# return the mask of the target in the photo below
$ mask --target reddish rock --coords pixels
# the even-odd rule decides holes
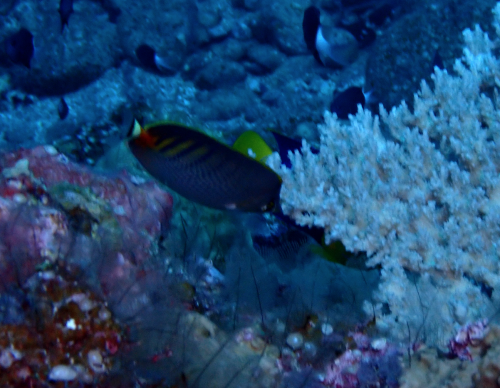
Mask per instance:
[[[0,287],[6,287],[14,282],[21,283],[34,273],[37,265],[64,262],[79,267],[102,269],[96,274],[103,281],[109,279],[103,271],[104,267],[110,273],[118,273],[128,264],[136,268],[156,251],[162,225],[167,225],[171,215],[172,197],[152,181],[146,182],[123,171],[119,173],[98,172],[87,167],[71,162],[52,147],[47,146],[26,150],[20,150],[0,156],[0,276],[4,281]],[[106,284],[108,288],[114,288],[114,284]],[[120,276],[110,277],[119,280]]]

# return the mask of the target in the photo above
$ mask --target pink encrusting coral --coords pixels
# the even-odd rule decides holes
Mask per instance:
[[[326,366],[325,370],[321,379],[322,384],[328,387],[341,388],[376,387],[382,386],[387,387],[398,387],[398,379],[401,372],[400,357],[400,349],[383,338],[373,340],[363,333],[357,332],[350,335],[356,344],[356,349],[348,349],[338,357]]]
[[[403,363],[405,369],[400,381],[400,388],[418,388],[422,387],[433,388],[449,387],[464,388],[476,387],[481,388],[498,388],[500,379],[500,327],[493,322],[487,323],[485,319],[460,327],[457,333],[449,340],[448,351],[431,347],[424,346],[417,350],[410,360]]]
[[[34,273],[36,266],[46,262],[53,263],[59,260],[68,260],[68,264],[79,266],[94,266],[92,255],[99,256],[99,266],[107,269],[110,274],[121,271],[129,263],[135,267],[143,262],[155,252],[162,227],[171,217],[172,197],[153,182],[145,182],[124,172],[112,175],[97,172],[72,162],[51,147],[46,146],[27,150],[21,150],[5,154],[0,157],[0,276],[3,280],[2,287],[6,287],[13,282],[22,282]],[[101,281],[121,278],[102,276],[101,270]]]
[[[449,352],[448,357],[453,358],[457,357],[461,360],[467,360],[472,361],[472,355],[469,347],[478,346],[487,334],[489,330],[488,325],[488,319],[483,319],[470,324],[468,324],[460,328],[455,336],[448,343]]]

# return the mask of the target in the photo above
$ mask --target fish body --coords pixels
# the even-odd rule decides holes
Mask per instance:
[[[289,156],[289,152],[293,152],[297,151],[301,152],[302,145],[302,141],[300,140],[293,139],[287,136],[281,134],[275,131],[271,131],[278,145],[278,151],[281,161],[287,168],[291,168],[292,165]],[[313,154],[319,154],[319,149],[311,146],[310,149]]]
[[[148,68],[155,70],[159,70],[156,64],[156,53],[154,49],[150,46],[146,44],[143,44],[138,47],[135,51],[136,56],[141,63],[143,65]]]
[[[168,63],[166,59],[159,56],[154,48],[146,44],[141,44],[143,45],[138,46],[135,52],[137,58],[142,65],[150,70],[161,73],[170,73],[176,71]]]
[[[324,228],[297,224],[290,216],[284,214],[278,207],[273,213],[276,221],[269,230],[252,233],[252,239],[254,248],[262,257],[276,262],[282,270],[287,271],[291,264],[298,258],[304,258],[309,253],[319,256],[328,261],[342,264],[346,263],[348,256],[344,246],[341,241],[333,241],[328,244],[325,241],[325,232]],[[291,168],[291,162],[289,156],[289,152],[301,152],[302,146],[302,141],[290,138],[275,131],[271,130],[278,146],[278,152],[282,162],[287,168]],[[313,154],[318,154],[320,149],[310,146],[310,149]],[[293,264],[291,268],[296,268]]]
[[[332,113],[336,113],[338,118],[346,120],[351,113],[353,115],[357,113],[357,105],[360,104],[364,108],[366,101],[366,96],[361,87],[351,87],[336,95],[333,100],[331,104],[330,109]]]
[[[11,61],[17,64],[21,64],[25,66],[29,69],[31,68],[31,59],[33,58],[34,52],[33,36],[30,31],[25,28],[21,28],[18,32],[9,37],[6,41],[6,45],[5,49],[8,56]]]
[[[130,132],[131,138],[128,143],[131,151],[144,168],[155,178],[168,186],[183,197],[208,207],[219,209],[232,209],[253,212],[271,211],[278,202],[281,185],[281,179],[275,172],[261,163],[196,130],[177,123],[163,122],[142,128],[136,123]]]
[[[319,56],[319,53],[316,47],[316,43],[319,27],[320,29],[320,11],[316,6],[311,6],[305,10],[302,23],[304,39],[307,47],[309,51],[311,51],[314,57],[318,62],[322,64],[322,62]]]
[[[60,0],[59,10],[58,11],[60,15],[61,23],[61,32],[63,32],[65,26],[68,25],[69,19],[71,14],[74,12],[73,7],[73,0]]]
[[[325,65],[328,60],[331,60],[337,64],[345,66],[351,63],[357,52],[358,48],[356,40],[348,31],[344,31],[351,39],[346,40],[342,43],[336,44],[332,44],[328,34],[324,30],[320,22],[320,10],[314,6],[309,6],[304,12],[302,27],[305,42],[308,49],[312,53],[314,57],[320,64]]]
[[[274,213],[278,217],[272,221],[267,229],[261,227],[251,234],[253,246],[257,253],[267,261],[276,263],[285,273],[296,268],[299,263],[304,263],[311,254],[331,262],[345,265],[349,256],[344,246],[341,241],[334,241],[329,244],[325,244],[324,229],[315,227],[311,227],[297,225],[292,219],[281,213]]]
[[[61,98],[58,105],[58,114],[61,120],[63,120],[68,116],[69,110],[68,106],[64,98]]]
[[[434,68],[437,67],[441,70],[444,70],[444,63],[442,58],[440,54],[438,49],[436,49],[433,60],[432,65],[431,73],[434,72]]]

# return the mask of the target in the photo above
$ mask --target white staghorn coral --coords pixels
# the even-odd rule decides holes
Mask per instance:
[[[319,154],[312,154],[308,144],[303,143],[301,154],[297,152],[291,157],[292,169],[282,166],[278,155],[271,156],[269,163],[283,178],[281,197],[283,211],[302,225],[314,225],[325,228],[326,240],[341,240],[349,251],[367,251],[369,266],[382,265],[382,281],[375,296],[377,325],[404,340],[422,333],[422,322],[429,328],[426,341],[435,343],[452,332],[454,326],[486,316],[494,310],[494,301],[500,299],[500,113],[498,94],[500,83],[500,62],[491,52],[500,46],[499,40],[493,41],[476,25],[475,31],[464,30],[466,47],[462,58],[454,63],[455,76],[436,68],[433,77],[434,89],[422,82],[421,90],[415,97],[413,114],[404,102],[389,113],[381,107],[380,118],[362,109],[346,125],[330,114],[325,114],[325,124],[320,126],[321,141]],[[496,33],[500,37],[500,4],[494,9]],[[484,290],[493,290],[493,297],[489,298]],[[366,311],[373,312],[370,304]]]

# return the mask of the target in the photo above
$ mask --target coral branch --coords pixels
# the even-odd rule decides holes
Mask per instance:
[[[498,81],[500,77],[500,63],[491,50],[500,46],[498,39],[493,41],[477,26],[474,30],[463,31],[466,45],[462,58],[454,63],[455,76],[436,68],[433,75],[434,87],[430,87],[424,82],[415,100],[413,113],[404,103],[388,112],[381,107],[380,117],[362,109],[346,123],[329,114],[325,114],[325,124],[319,126],[321,141],[319,154],[312,153],[308,144],[304,143],[301,151],[291,156],[292,169],[284,168],[276,154],[270,160],[270,165],[284,177],[281,197],[283,211],[302,225],[313,225],[324,228],[327,241],[341,240],[349,251],[364,251],[369,255],[368,266],[382,265],[382,282],[376,295],[377,325],[403,340],[407,332],[407,321],[415,333],[425,318],[434,329],[427,341],[442,342],[442,333],[451,333],[455,326],[487,316],[493,309],[492,300],[500,286],[500,134],[500,111],[498,105]],[[500,5],[494,9],[496,31],[500,30]]]

